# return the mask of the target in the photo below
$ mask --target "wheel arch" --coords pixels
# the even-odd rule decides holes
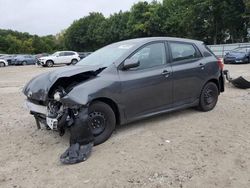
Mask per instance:
[[[47,61],[46,59],[46,64],[49,60],[50,61],[54,64],[54,61],[52,59],[48,59]]]
[[[220,83],[219,85],[219,80],[214,78],[210,79],[203,85],[203,89],[205,85],[210,82],[215,83],[218,89],[219,93],[221,92]]]
[[[90,105],[95,102],[99,101],[104,103],[110,106],[115,114],[116,121],[116,125],[119,125],[121,122],[120,115],[120,111],[117,104],[111,99],[109,98],[104,97],[100,97],[100,98],[93,99],[90,103]]]
[[[4,66],[5,68],[6,64],[4,61],[0,61],[0,64],[1,62]]]

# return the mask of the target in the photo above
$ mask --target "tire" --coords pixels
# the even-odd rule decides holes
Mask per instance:
[[[91,128],[92,132],[94,136],[94,145],[96,145],[104,143],[112,134],[115,128],[116,122],[115,114],[114,113],[111,107],[105,103],[101,102],[93,102],[95,103],[91,104],[88,110],[89,116],[89,124]]]
[[[72,59],[71,64],[74,65],[79,61],[76,59]]]
[[[5,67],[5,63],[1,62],[0,63],[0,67]]]
[[[53,67],[54,64],[53,61],[49,60],[47,61],[46,62],[46,66],[49,67]]]
[[[208,82],[203,88],[200,97],[198,109],[204,112],[211,111],[216,106],[218,99],[219,93],[218,88],[216,84],[212,82]]]
[[[24,61],[22,63],[23,66],[27,65],[27,63],[28,62]]]

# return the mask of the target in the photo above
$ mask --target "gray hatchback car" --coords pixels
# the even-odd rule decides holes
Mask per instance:
[[[158,114],[191,107],[197,107],[202,111],[208,111],[213,109],[216,105],[220,92],[224,92],[223,62],[216,57],[206,46],[203,42],[199,41],[179,38],[157,37],[151,38],[141,38],[123,41],[109,45],[89,55],[74,66],[70,66],[58,69],[38,76],[31,80],[25,87],[23,92],[27,97],[26,104],[30,111],[35,117],[38,122],[45,124],[52,129],[57,129],[62,135],[67,127],[71,129],[75,126],[75,120],[81,115],[83,119],[87,117],[94,139],[95,144],[100,144],[107,140],[111,135],[117,124],[123,124]],[[79,129],[70,133],[80,135]],[[87,116],[82,116],[84,109]]]

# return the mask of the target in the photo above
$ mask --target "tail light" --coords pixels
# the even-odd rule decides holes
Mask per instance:
[[[223,58],[219,58],[218,60],[218,64],[221,70],[225,69],[224,68],[224,63]]]

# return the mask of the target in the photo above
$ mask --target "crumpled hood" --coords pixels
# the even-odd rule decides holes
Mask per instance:
[[[29,81],[26,85],[23,90],[23,93],[30,99],[40,101],[46,101],[48,94],[50,89],[56,81],[60,78],[66,77],[70,77],[81,73],[99,70],[101,68],[98,66],[67,66],[69,67],[65,67],[57,69],[57,70],[41,74]]]

